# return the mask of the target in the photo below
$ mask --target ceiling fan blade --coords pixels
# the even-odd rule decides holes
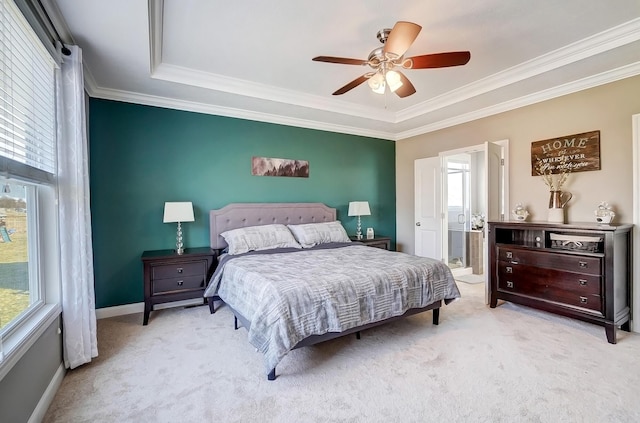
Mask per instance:
[[[452,52],[432,54],[411,57],[404,60],[406,64],[409,60],[413,63],[409,66],[403,66],[409,69],[414,69],[435,68],[456,66],[465,65],[470,59],[470,52],[466,51],[462,51],[458,52]]]
[[[311,59],[314,61],[333,63],[339,64],[358,65],[366,65],[368,61],[359,59],[346,58],[327,56],[318,56]]]
[[[368,74],[366,74],[361,76],[350,82],[333,93],[333,95],[340,95],[345,93],[358,86],[367,80],[371,76]]]
[[[389,34],[384,46],[384,53],[392,53],[398,57],[404,56],[404,54],[415,40],[420,32],[422,27],[414,23],[403,21],[398,21]]]
[[[398,88],[395,92],[395,94],[402,98],[409,96],[415,93],[416,89],[406,76],[402,73],[396,70],[396,71],[400,76],[402,82],[402,86]]]

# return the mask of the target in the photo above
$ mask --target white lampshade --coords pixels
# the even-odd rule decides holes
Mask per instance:
[[[403,85],[400,74],[398,72],[391,70],[390,70],[386,72],[386,81],[388,85],[391,92],[394,92]]]
[[[163,223],[180,222],[192,222],[195,220],[194,217],[192,202],[165,202],[164,211]]]
[[[348,216],[367,216],[371,214],[369,205],[368,201],[355,201],[349,203]]]
[[[380,94],[384,94],[385,90],[385,80],[382,74],[378,72],[378,73],[374,74],[368,81],[368,84],[373,91],[374,92]]]

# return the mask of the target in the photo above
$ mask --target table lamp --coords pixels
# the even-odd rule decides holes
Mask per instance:
[[[181,255],[184,253],[182,231],[181,226],[181,222],[194,222],[194,216],[192,202],[165,202],[163,222],[166,223],[173,223],[177,222],[176,249],[176,254]]]
[[[362,239],[361,224],[361,216],[367,216],[371,214],[369,204],[367,201],[355,201],[349,203],[348,216],[358,216],[357,225],[357,230],[356,237],[358,240]]]

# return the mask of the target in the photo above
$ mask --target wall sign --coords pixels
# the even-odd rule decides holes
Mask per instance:
[[[541,174],[556,174],[585,171],[600,170],[600,131],[593,131],[551,139],[533,142],[531,144],[531,158],[532,176],[537,176]]]

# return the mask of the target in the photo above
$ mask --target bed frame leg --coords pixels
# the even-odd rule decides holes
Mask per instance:
[[[212,296],[205,299],[207,301],[209,306],[210,314],[214,314],[215,312],[215,302]]]
[[[440,309],[439,308],[435,308],[434,310],[433,308],[433,323],[434,325],[438,325],[439,323],[439,313]]]
[[[269,373],[267,377],[269,381],[272,381],[276,379],[276,375],[275,368],[273,368]]]
[[[360,331],[357,331],[356,334],[356,339],[360,340],[361,339],[361,335]]]
[[[238,320],[236,316],[234,316],[234,330],[238,330],[239,326],[238,325]]]

